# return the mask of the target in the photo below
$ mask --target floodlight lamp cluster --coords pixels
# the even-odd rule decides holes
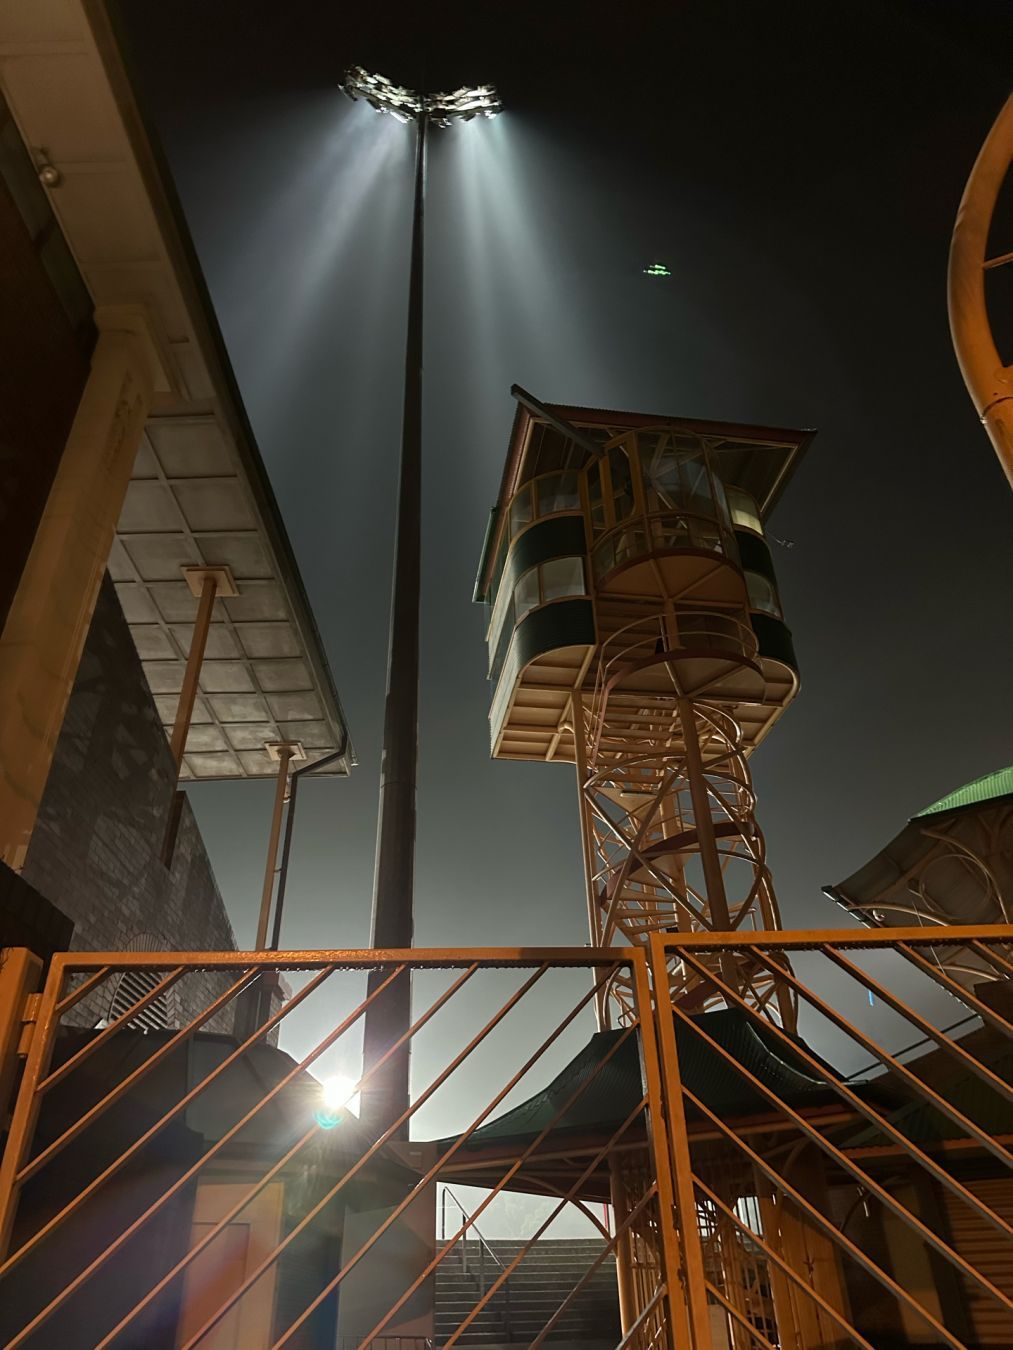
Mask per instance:
[[[491,118],[501,111],[502,104],[493,86],[462,87],[452,92],[432,94],[422,94],[395,84],[384,77],[367,71],[361,67],[352,67],[343,75],[342,88],[353,101],[361,97],[377,110],[405,123],[424,118],[435,126],[445,127],[456,121],[467,121],[479,116]]]

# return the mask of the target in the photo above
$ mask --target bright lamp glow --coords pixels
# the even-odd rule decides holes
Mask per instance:
[[[321,1104],[315,1114],[316,1121],[321,1128],[330,1129],[339,1124],[345,1111],[358,1117],[360,1105],[360,1095],[356,1081],[344,1074],[336,1074],[326,1078],[320,1083],[321,1095]]]
[[[424,116],[435,125],[446,127],[456,120],[466,121],[478,116],[493,118],[501,109],[502,104],[493,86],[462,87],[454,91],[434,94],[422,94],[395,84],[384,77],[353,66],[343,76],[342,89],[353,100],[363,98],[379,111],[391,115],[404,123]]]

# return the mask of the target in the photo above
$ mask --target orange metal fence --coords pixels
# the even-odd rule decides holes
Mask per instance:
[[[499,1330],[526,1345],[588,1340],[577,1315],[604,1271],[615,1266],[623,1329],[599,1314],[599,1344],[707,1350],[942,1344],[960,1350],[1013,1344],[1013,1100],[1010,1046],[1013,933],[1011,927],[654,936],[649,949],[252,953],[66,953],[55,958],[41,993],[32,994],[32,958],[7,951],[0,966],[0,1087],[19,1072],[0,1169],[0,1343],[10,1346],[372,1346],[376,1350],[428,1350]],[[348,1108],[329,1104],[319,1081],[340,1067],[356,1079],[366,974],[375,967],[414,986],[412,1104],[403,1119],[373,1138]],[[598,1223],[599,1248],[553,1305],[524,1310],[537,1245],[561,1213],[604,1200],[612,1204],[612,1227]],[[505,1191],[540,1196],[547,1207],[514,1250],[480,1253],[476,1239]],[[722,973],[749,966],[786,989],[799,1023],[791,1032],[748,1003]],[[630,1025],[597,1034],[591,1012],[601,991],[618,979],[632,991]],[[471,1213],[437,1223],[437,1184],[483,1187]],[[937,958],[941,942],[967,948],[984,978],[960,984]],[[149,1013],[173,989],[173,1007],[195,1009],[183,1025],[158,1031]],[[456,1300],[435,1320],[437,1279],[453,1278]],[[81,1027],[83,1008],[109,1008],[108,1025]],[[688,1004],[671,1001],[672,987],[691,988]],[[124,970],[137,997],[124,1009]]]
[[[655,935],[652,944],[654,988],[665,991],[674,961],[725,1008],[695,1017],[672,1003],[658,1022],[668,1114],[674,1165],[688,1254],[686,1295],[699,1346],[872,1347],[941,1344],[957,1349],[1013,1345],[1013,1214],[1010,983],[1013,928],[984,928],[728,935]],[[727,949],[785,985],[799,1004],[798,1035],[793,1035],[751,1007],[721,976],[712,956]],[[991,976],[969,990],[935,961],[931,947],[952,940],[966,941]],[[726,1109],[716,1109],[687,1073],[702,1058],[724,1082]]]
[[[641,953],[527,949],[521,951],[249,953],[68,953],[55,958],[37,1006],[0,1170],[0,1340],[7,1345],[358,1346],[405,1350],[436,1343],[432,1312],[434,1273],[506,1187],[552,1196],[552,1207],[532,1237],[471,1298],[457,1325],[442,1329],[439,1345],[455,1346],[470,1329],[494,1325],[502,1286],[523,1281],[524,1260],[552,1222],[626,1148],[650,1158],[647,1183],[602,1245],[597,1268],[634,1229],[663,1233],[676,1269],[667,1149],[652,1158],[650,1121],[660,1119],[660,1084],[645,956]],[[357,1035],[366,1006],[393,982],[411,977],[416,995],[413,1027],[387,1054],[410,1042],[415,1070],[412,1103],[404,1118],[371,1139],[349,1108],[329,1106],[311,1070],[358,1062]],[[483,1144],[482,1127],[548,1083],[595,1030],[591,1012],[597,992],[619,975],[631,982],[639,1014],[612,1039],[590,1072],[546,1102],[542,1116],[504,1149]],[[179,1029],[151,1030],[144,1014],[170,989],[190,979],[208,987],[207,972],[225,977],[223,990]],[[597,1129],[586,1104],[623,1057],[638,1049],[644,1075],[620,1120]],[[132,1005],[92,1031],[66,1025],[75,1008],[126,970],[147,974]],[[486,1196],[456,1230],[436,1239],[436,1188],[460,1164],[465,1183],[479,1165]],[[623,1344],[647,1350],[671,1322],[657,1262],[649,1302]],[[592,1267],[525,1339],[532,1345],[567,1331]],[[562,1160],[550,1144],[579,1119],[587,1136]],[[298,988],[273,985],[267,999],[257,993],[267,974],[281,973]],[[234,1008],[239,1035],[206,1032]],[[371,996],[364,996],[365,974],[379,965],[387,978]],[[270,1044],[294,1025],[291,1054]],[[443,1135],[429,1144],[406,1139],[409,1125],[416,1136]]]

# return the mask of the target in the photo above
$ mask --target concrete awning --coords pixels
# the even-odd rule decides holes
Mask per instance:
[[[109,566],[162,721],[172,727],[197,603],[182,569],[189,567],[228,568],[239,593],[216,601],[196,707],[182,766],[182,779],[253,778],[278,771],[264,743],[297,740],[311,762],[341,749],[343,755],[322,772],[347,773],[354,760],[334,683],[271,488],[241,401],[174,189],[135,101],[135,92],[103,3],[86,0],[47,0],[47,4],[17,4],[0,27],[0,77],[11,112],[43,177],[52,208],[102,323],[103,313],[130,314],[152,339],[161,367],[153,406],[124,505]]]
[[[175,716],[198,601],[183,573],[183,567],[228,567],[239,594],[216,602],[180,778],[221,779],[275,774],[278,764],[263,747],[269,742],[294,741],[303,745],[308,761],[322,758],[340,747],[344,733],[340,709],[314,633],[304,631],[306,616],[293,593],[294,565],[278,561],[233,445],[213,415],[150,418],[117,529],[109,568],[167,735]]]

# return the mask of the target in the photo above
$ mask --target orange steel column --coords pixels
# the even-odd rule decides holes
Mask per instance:
[[[159,369],[155,347],[137,315],[115,315],[100,333],[89,375],[29,556],[0,638],[0,858],[16,870],[23,864],[113,540]]]
[[[199,604],[191,639],[181,692],[170,742],[170,746],[177,773],[181,764],[192,717],[202,665],[218,587],[218,579],[214,572],[205,571],[201,581]]]
[[[0,1119],[7,1115],[8,1099],[15,1078],[27,999],[38,989],[41,977],[42,963],[32,952],[24,948],[11,948],[6,950],[0,966]]]

